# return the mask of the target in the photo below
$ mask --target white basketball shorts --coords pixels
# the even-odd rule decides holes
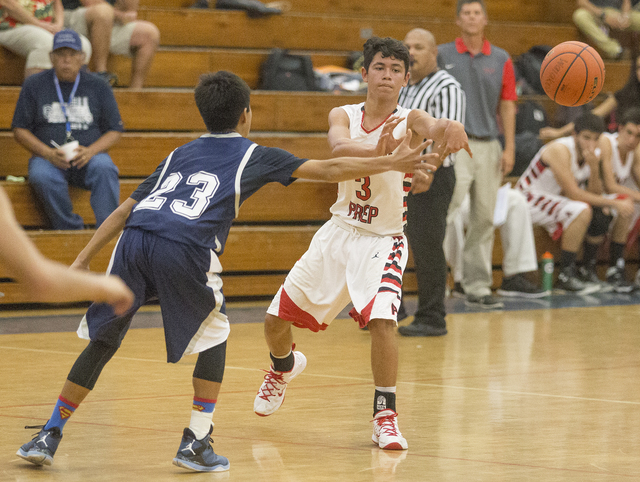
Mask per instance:
[[[363,235],[355,229],[342,227],[330,220],[315,233],[308,250],[293,267],[268,309],[268,313],[291,322],[296,326],[310,329],[315,332],[325,329],[351,300],[354,307],[349,314],[363,327],[372,319],[385,319],[397,322],[397,313],[401,299],[402,276],[407,262],[408,251],[405,235],[383,237]]]

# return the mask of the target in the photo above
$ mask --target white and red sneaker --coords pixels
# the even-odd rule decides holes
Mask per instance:
[[[288,383],[305,369],[307,362],[306,358],[300,351],[294,351],[294,366],[290,372],[283,372],[275,371],[272,365],[267,373],[254,401],[254,410],[257,415],[262,416],[267,416],[277,411],[283,402],[285,393]]]
[[[373,421],[373,430],[372,441],[382,449],[393,450],[404,450],[408,449],[408,444],[406,440],[402,435],[398,427],[397,420],[397,414],[394,410],[387,409],[377,413]]]

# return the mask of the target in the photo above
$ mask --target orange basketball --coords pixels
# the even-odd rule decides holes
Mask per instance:
[[[605,79],[605,67],[600,55],[591,47],[584,43],[576,41],[568,41],[557,45],[546,55],[541,66],[540,79],[545,93],[558,104],[565,106],[578,106],[588,103],[600,93]]]

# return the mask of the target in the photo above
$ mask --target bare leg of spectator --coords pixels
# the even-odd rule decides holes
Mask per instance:
[[[88,7],[85,16],[89,32],[89,36],[93,50],[94,70],[98,72],[103,72],[107,70],[107,63],[111,40],[111,32],[114,20],[114,14],[113,7],[105,2]]]
[[[142,88],[152,62],[154,56],[160,41],[160,33],[158,29],[154,24],[144,21],[137,21],[131,37],[130,47],[132,51],[133,56],[130,88]]]

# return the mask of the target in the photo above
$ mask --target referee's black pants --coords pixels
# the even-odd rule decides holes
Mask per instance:
[[[447,271],[447,265],[443,248],[448,208],[451,201],[455,185],[455,172],[453,166],[439,168],[436,172],[431,186],[428,191],[415,195],[409,193],[407,201],[408,208],[406,232],[414,260],[418,287],[418,307],[414,317],[414,323],[424,323],[437,327],[446,327],[444,302],[446,289]]]

